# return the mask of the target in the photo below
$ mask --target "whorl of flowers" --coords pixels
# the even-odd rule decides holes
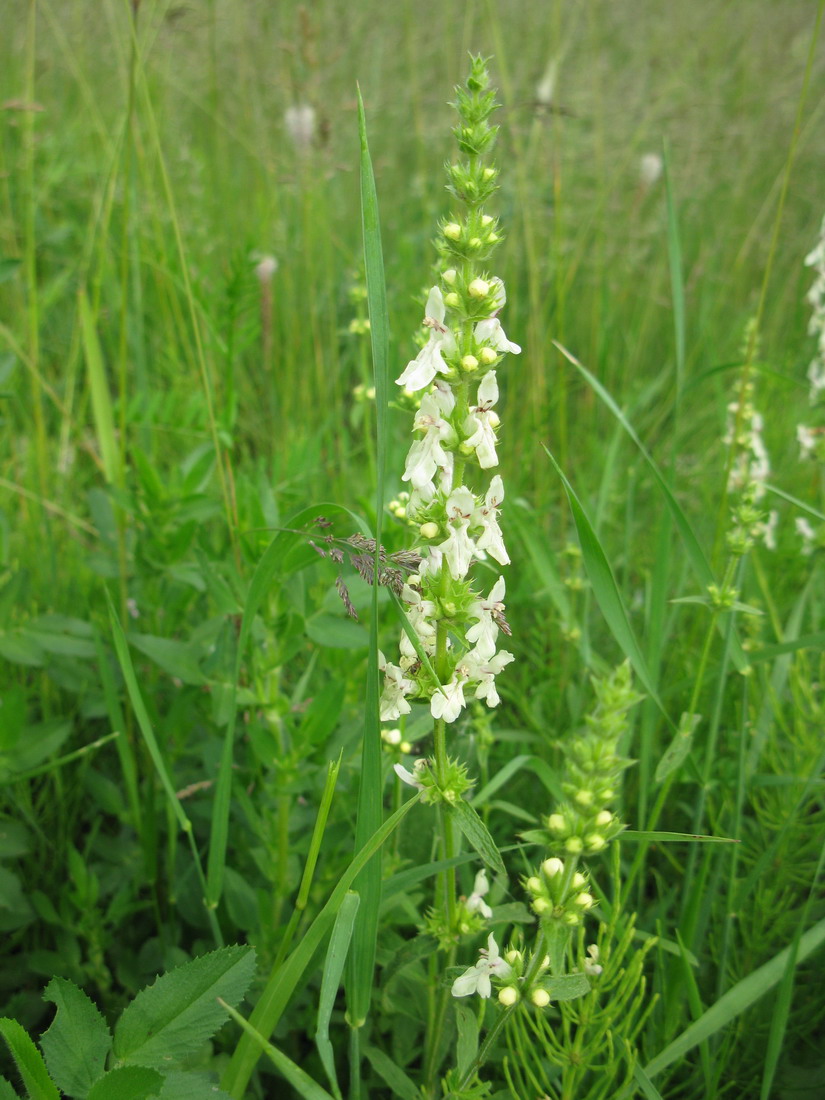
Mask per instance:
[[[808,368],[807,374],[811,406],[822,406],[822,395],[825,390],[825,218],[823,218],[818,243],[805,259],[804,264],[815,271],[815,279],[807,294],[806,299],[812,310],[808,331],[817,341],[816,352]],[[796,432],[800,460],[825,462],[825,427],[821,423],[814,426],[799,424]],[[801,542],[801,552],[807,555],[825,544],[825,526],[814,527],[806,517],[796,517],[795,522],[796,532]]]
[[[405,519],[418,530],[421,565],[401,591],[410,630],[402,633],[398,664],[380,658],[385,679],[380,708],[381,720],[394,721],[411,710],[410,699],[428,700],[433,718],[452,724],[472,697],[492,707],[500,703],[495,678],[514,657],[498,647],[499,633],[510,634],[504,614],[505,579],[502,575],[475,586],[469,575],[474,562],[491,559],[500,566],[510,563],[498,519],[505,494],[502,478],[496,473],[499,418],[495,410],[499,397],[497,374],[506,354],[522,350],[507,338],[498,317],[507,299],[503,282],[485,267],[501,238],[498,220],[483,209],[496,190],[497,169],[486,161],[498,132],[489,122],[496,105],[483,59],[474,58],[466,87],[457,89],[458,126],[454,129],[462,158],[447,166],[448,190],[465,208],[441,222],[436,243],[443,264],[439,282],[429,290],[425,310],[426,343],[397,379],[398,386],[421,397],[412,427],[416,436],[406,459],[403,481],[410,485],[404,504]]]
[[[775,549],[778,514],[775,510],[767,513],[759,506],[766,493],[766,482],[770,474],[770,460],[762,435],[764,424],[762,415],[756,410],[753,401],[754,388],[750,381],[741,388],[741,401],[735,400],[727,406],[727,423],[723,443],[733,447],[734,453],[728,483],[728,490],[735,498],[732,505],[732,526],[728,536],[728,544],[733,553],[741,555],[748,551],[757,538],[769,549]]]

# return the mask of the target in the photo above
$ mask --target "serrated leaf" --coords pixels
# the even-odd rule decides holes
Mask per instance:
[[[60,1100],[60,1095],[57,1088],[50,1078],[41,1054],[25,1030],[17,1021],[7,1018],[0,1018],[0,1034],[8,1046],[25,1088],[31,1100]]]
[[[106,1059],[112,1044],[112,1037],[104,1019],[97,1007],[85,993],[66,978],[54,977],[43,992],[43,999],[56,1005],[57,1012],[51,1026],[41,1037],[40,1044],[49,1072],[61,1090],[75,1097],[85,1097],[94,1083],[104,1072]]]
[[[680,719],[677,731],[658,764],[655,775],[655,782],[660,783],[669,775],[681,766],[691,749],[695,731],[701,718],[698,714],[683,713]]]
[[[506,869],[496,845],[489,831],[481,818],[471,805],[460,798],[456,803],[447,804],[461,830],[470,844],[483,860],[499,874],[506,874]]]
[[[254,975],[256,954],[252,948],[231,945],[195,959],[158,978],[153,985],[140,992],[122,1014],[115,1028],[114,1053],[120,1062],[166,1069],[193,1053],[221,1027],[226,1018],[225,1012],[217,1003],[217,996],[234,1005],[242,999]]]
[[[86,1100],[147,1100],[158,1095],[158,1091],[162,1086],[164,1078],[157,1070],[138,1066],[126,1066],[113,1069],[98,1080],[89,1091]]]

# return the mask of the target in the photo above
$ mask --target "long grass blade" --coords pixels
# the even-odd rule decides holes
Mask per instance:
[[[775,957],[743,979],[728,991],[699,1018],[649,1062],[643,1069],[648,1077],[654,1077],[739,1016],[780,982],[785,972],[791,952],[790,946],[779,953]],[[796,960],[798,965],[825,943],[825,918],[806,932],[801,938]]]
[[[625,656],[629,659],[649,695],[656,703],[671,729],[676,730],[661,701],[632,627],[605,552],[581,503],[555,459],[545,446],[545,451],[561,479],[570,504],[580,543],[585,566],[595,597],[613,635]]]
[[[345,965],[360,899],[356,892],[349,892],[345,897],[337,913],[322,974],[315,1039],[317,1049],[336,1100],[341,1100],[341,1092],[338,1084],[332,1043],[329,1037],[329,1027],[335,1000]]]
[[[413,796],[388,818],[380,828],[358,852],[342,875],[324,907],[306,931],[298,945],[283,965],[274,969],[250,1018],[250,1023],[264,1036],[272,1034],[289,1000],[332,924],[339,908],[358,875],[420,799]],[[246,1087],[259,1055],[254,1042],[242,1038],[224,1074],[221,1084],[236,1100],[243,1100]]]
[[[363,241],[377,415],[375,552],[372,609],[364,715],[361,767],[355,841],[359,849],[382,823],[382,786],[379,709],[378,636],[378,578],[388,428],[387,411],[389,396],[388,362],[389,356],[389,329],[376,188],[367,139],[364,108],[359,89],[358,96]],[[368,1015],[372,991],[381,891],[381,864],[379,852],[353,884],[363,900],[356,918],[347,984],[348,1009],[351,1026],[359,1028]]]
[[[593,375],[564,347],[556,345],[564,356],[583,376],[599,397],[607,406],[633,441],[653,474],[682,539],[689,560],[703,591],[716,581],[711,567],[693,530],[659,468],[642,443],[632,426],[611,396]],[[731,640],[731,654],[740,673],[749,667],[749,662],[735,634]],[[726,615],[718,615],[719,633],[724,633]]]

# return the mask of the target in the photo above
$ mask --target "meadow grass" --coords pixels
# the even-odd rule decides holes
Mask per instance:
[[[824,216],[822,5],[799,0],[663,5],[651,1],[367,5],[231,2],[0,3],[0,963],[1,1016],[39,1036],[49,1025],[43,989],[53,977],[81,987],[111,1022],[160,973],[231,943],[255,944],[257,967],[243,1011],[261,1040],[232,1023],[186,1064],[220,1078],[226,1095],[816,1097],[824,1091],[822,550],[805,556],[793,522],[823,522],[822,463],[798,461],[797,426],[816,424],[806,371],[813,352],[805,259]],[[402,489],[412,410],[392,382],[412,355],[451,202],[442,166],[454,156],[452,88],[466,77],[469,52],[487,56],[500,101],[495,206],[505,231],[495,268],[507,287],[507,334],[523,346],[499,373],[508,615],[516,659],[500,679],[501,706],[473,705],[452,744],[475,778],[475,845],[507,872],[490,873],[495,936],[533,942],[536,831],[564,798],[573,744],[599,713],[594,684],[606,684],[626,659],[642,699],[628,712],[615,751],[635,764],[623,773],[615,807],[628,831],[590,864],[596,914],[575,949],[603,945],[602,994],[558,987],[548,1013],[448,996],[456,973],[476,958],[487,932],[447,949],[421,930],[432,906],[471,896],[480,862],[471,839],[460,848],[433,831],[391,765],[430,753],[431,720],[419,706],[402,729],[408,748],[378,739],[376,649],[393,650],[400,612],[391,593],[357,576],[349,544],[324,541],[375,535],[391,554],[410,548],[410,529],[386,508]],[[727,492],[750,400],[763,417],[771,486],[759,507],[778,510],[777,544],[730,552],[738,495]],[[52,1095],[11,1024],[1,1073],[31,1095]],[[291,131],[285,111],[311,105],[310,141]],[[233,990],[219,991],[232,1009],[246,963],[222,954]],[[359,621],[342,604],[332,545]]]

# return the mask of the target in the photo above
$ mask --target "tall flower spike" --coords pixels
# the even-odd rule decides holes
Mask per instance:
[[[499,316],[507,301],[504,283],[486,267],[502,235],[498,219],[482,208],[497,190],[497,169],[487,162],[498,132],[490,120],[496,105],[483,60],[475,58],[467,85],[457,90],[459,159],[448,167],[449,191],[466,209],[442,220],[436,244],[444,262],[439,282],[429,290],[425,310],[426,343],[398,377],[398,385],[421,396],[413,423],[414,439],[407,455],[402,479],[411,485],[403,516],[419,532],[421,561],[415,586],[406,585],[402,597],[412,634],[402,633],[400,663],[383,662],[384,683],[380,712],[390,722],[409,711],[415,698],[428,706],[435,721],[449,725],[459,719],[470,699],[479,699],[492,708],[500,703],[495,678],[514,658],[508,651],[495,652],[500,631],[510,632],[503,617],[504,578],[484,582],[488,597],[480,596],[471,576],[474,562],[488,557],[503,566],[510,562],[498,519],[505,493],[501,474],[490,474],[498,465],[499,387],[508,354],[519,354],[520,348],[505,335]]]

